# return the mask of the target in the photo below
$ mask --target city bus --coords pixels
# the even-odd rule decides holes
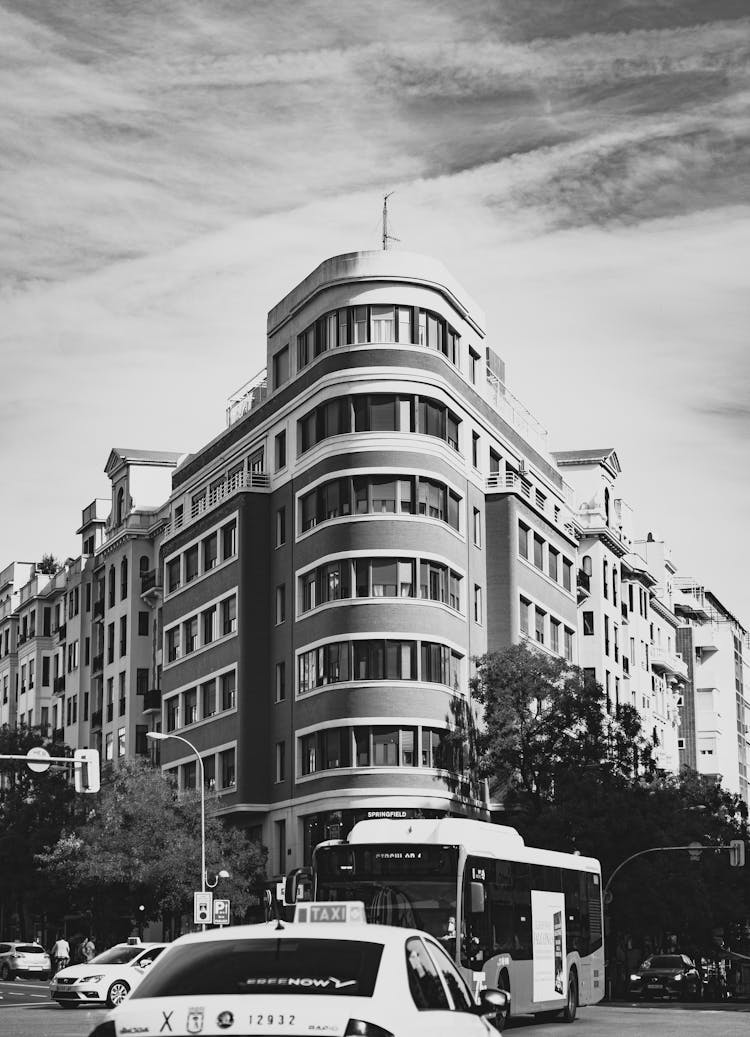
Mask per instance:
[[[312,871],[300,869],[287,880],[286,903],[310,896],[315,900],[357,900],[365,903],[368,921],[421,929],[438,938],[476,991],[488,986],[510,992],[512,1014],[559,1012],[566,1021],[573,1021],[579,1006],[597,1003],[604,996],[603,914],[601,872],[598,860],[577,855],[529,847],[514,828],[471,819],[444,818],[440,819],[379,819],[357,822],[346,839],[323,842],[314,849]]]

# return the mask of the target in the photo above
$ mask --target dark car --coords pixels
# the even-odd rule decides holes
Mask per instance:
[[[688,956],[681,954],[666,954],[653,956],[645,961],[638,970],[630,975],[630,988],[631,996],[642,999],[661,997],[673,997],[680,1000],[700,1000],[703,988],[702,976],[695,964]]]

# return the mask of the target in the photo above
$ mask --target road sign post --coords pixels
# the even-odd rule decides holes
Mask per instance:
[[[228,925],[230,921],[230,901],[227,899],[215,899],[213,902],[213,923],[216,925]]]
[[[209,892],[194,892],[194,923],[204,925],[210,923],[212,919],[213,893]]]

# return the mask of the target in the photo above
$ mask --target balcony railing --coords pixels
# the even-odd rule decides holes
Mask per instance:
[[[145,692],[143,702],[143,713],[161,712],[161,689],[150,689]]]
[[[64,641],[66,638],[66,623],[61,623],[57,629],[57,635],[58,641]]]
[[[104,599],[100,599],[94,602],[93,611],[93,615],[95,619],[103,617],[104,613]]]
[[[141,592],[142,594],[151,589],[156,585],[157,570],[154,569],[149,571],[141,573],[140,577],[141,583]]]
[[[54,694],[62,694],[65,690],[65,675],[62,675],[55,678],[53,688]]]
[[[53,732],[53,743],[60,744],[64,743],[64,728],[55,728]]]
[[[590,596],[590,588],[591,576],[582,569],[578,569],[576,576],[577,593],[579,602],[584,600]]]
[[[101,653],[93,657],[92,667],[92,671],[95,673],[103,671],[104,661],[104,655],[105,654]]]
[[[23,633],[19,633],[18,636],[17,642],[18,646],[19,646],[23,645],[26,641],[27,639],[27,635]]]
[[[680,655],[657,647],[652,647],[650,654],[651,665],[654,670],[659,671],[668,676],[672,676],[686,681],[688,677],[688,667]]]
[[[233,424],[263,402],[268,397],[267,371],[265,368],[241,387],[229,398],[226,411],[227,427]]]
[[[207,491],[203,496],[193,502],[188,515],[173,517],[163,530],[165,538],[172,536],[180,529],[193,522],[239,491],[244,490],[266,491],[270,490],[270,475],[265,472],[254,472],[242,471],[227,478]]]
[[[91,728],[102,726],[102,709],[92,712],[91,717]]]
[[[571,521],[566,521],[565,512],[555,500],[550,498],[538,488],[524,475],[510,468],[501,469],[492,473],[486,478],[486,489],[491,492],[505,492],[520,493],[531,505],[535,510],[543,514],[549,521],[563,530],[569,537],[574,538],[574,528]]]

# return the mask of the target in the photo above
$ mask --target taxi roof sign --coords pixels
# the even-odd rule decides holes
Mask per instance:
[[[296,904],[294,919],[294,923],[316,923],[362,924],[367,922],[364,901],[324,902],[302,902]]]

